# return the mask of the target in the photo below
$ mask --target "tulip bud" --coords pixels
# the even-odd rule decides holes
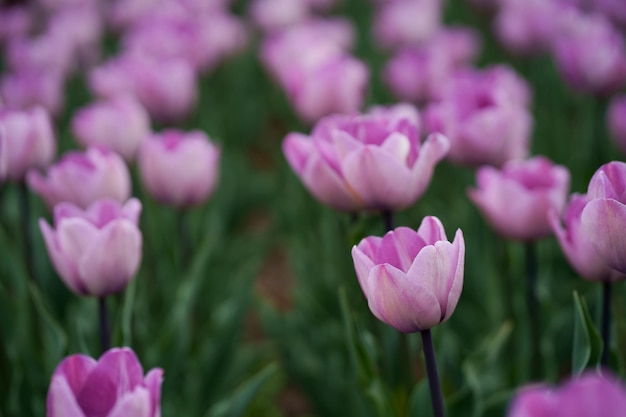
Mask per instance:
[[[43,198],[51,209],[60,202],[70,202],[82,208],[86,208],[96,201],[103,198],[111,198],[122,202],[130,198],[131,190],[130,174],[123,160],[118,154],[101,148],[90,148],[84,152],[73,151],[66,154],[54,165],[49,168],[46,179],[35,170],[28,173],[27,180],[29,187]]]
[[[220,149],[212,143],[204,132],[194,131],[187,133],[172,129],[151,136],[142,143],[138,156],[138,165],[143,184],[157,201],[177,207],[185,207],[199,204],[206,200],[216,187],[219,173],[219,167]]]
[[[160,417],[161,384],[164,372],[159,368],[152,369],[144,376],[142,367],[134,352],[129,348],[113,348],[104,353],[97,361],[86,355],[77,354],[66,357],[57,367],[52,377],[47,398],[47,417],[79,417],[92,416],[117,417]]]
[[[54,229],[42,218],[39,223],[52,262],[58,274],[71,291],[79,295],[103,297],[123,290],[136,273],[139,267],[141,259],[142,235],[137,225],[141,207],[139,200],[131,199],[123,206],[115,200],[105,199],[93,203],[86,211],[70,203],[59,203],[54,209]]]
[[[449,319],[456,307],[463,287],[465,245],[462,232],[459,228],[452,243],[448,241],[442,223],[435,217],[429,216],[424,219],[417,231],[405,227],[401,227],[387,233],[383,238],[371,236],[364,239],[352,249],[352,256],[360,285],[368,301],[370,310],[380,320],[402,332],[409,333],[425,330]]]
[[[552,231],[548,217],[549,210],[553,209],[560,213],[565,206],[569,187],[569,173],[566,167],[555,165],[545,157],[535,157],[527,160],[513,160],[505,164],[501,170],[486,166],[479,169],[477,173],[477,182],[478,188],[469,190],[469,197],[473,201],[496,232],[506,238],[524,241],[531,241],[549,236]]]

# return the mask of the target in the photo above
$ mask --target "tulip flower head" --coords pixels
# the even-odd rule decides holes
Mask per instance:
[[[590,372],[568,381],[560,387],[552,388],[537,384],[522,388],[514,398],[507,414],[507,417],[622,417],[626,408],[626,388],[623,383],[604,370],[602,373],[594,373]]]
[[[57,272],[69,289],[78,295],[103,297],[121,291],[136,274],[141,260],[142,236],[137,224],[142,204],[135,198],[122,205],[115,200],[105,199],[96,202],[86,210],[69,203],[61,203],[54,207],[54,229],[45,220],[40,219],[39,223],[50,258]]]
[[[47,417],[160,417],[160,401],[163,370],[155,367],[144,376],[142,367],[134,352],[129,348],[113,348],[104,353],[97,361],[86,355],[77,354],[66,357],[58,366],[53,374],[47,397]]]
[[[389,232],[383,237],[369,236],[352,248],[352,256],[360,285],[367,299],[371,311],[380,320],[402,332],[409,333],[425,330],[445,321],[451,316],[457,305],[463,285],[465,244],[462,232],[459,228],[452,243],[447,240],[444,228],[438,218],[429,216],[424,219],[417,231],[405,227],[401,227]]]
[[[623,228],[626,223],[626,163],[614,161],[600,167],[593,176],[588,187],[588,195],[590,200],[583,210],[581,219],[583,232],[587,234],[598,254],[606,263],[609,267],[626,274],[626,237],[623,232]]]
[[[208,136],[203,131],[194,131],[187,133],[172,129],[152,136],[142,143],[138,156],[138,164],[143,184],[153,197],[159,202],[177,207],[186,207],[199,204],[207,199],[216,187],[219,175],[219,168],[220,148],[211,142]]]
[[[91,147],[84,152],[76,151],[68,152],[54,165],[49,168],[45,178],[37,172],[32,171],[28,173],[27,180],[29,187],[42,197],[50,208],[61,202],[69,202],[85,209],[96,201],[103,198],[111,198],[121,202],[127,200],[131,193],[131,184],[129,171],[123,159],[117,154],[105,149]]]
[[[435,166],[447,153],[449,146],[447,138],[439,134],[431,134],[422,145],[419,140],[419,116],[416,109],[409,105],[402,104],[386,108],[375,108],[365,115],[353,116],[334,115],[324,118],[317,123],[310,136],[292,132],[283,141],[283,151],[290,165],[311,193],[320,201],[336,209],[346,211],[369,210],[400,210],[413,204],[425,191],[431,179]]]
[[[549,236],[552,230],[548,216],[549,209],[553,209],[557,212],[561,212],[565,206],[569,187],[569,172],[566,167],[555,165],[545,157],[536,157],[526,160],[516,160],[510,161],[503,166],[502,171],[488,166],[480,168],[477,173],[477,188],[469,191],[469,196],[495,231],[505,238],[523,241],[531,241]]]

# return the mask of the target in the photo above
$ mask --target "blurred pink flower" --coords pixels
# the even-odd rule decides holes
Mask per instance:
[[[564,166],[555,165],[547,158],[539,156],[526,160],[512,160],[503,165],[501,170],[488,166],[480,168],[477,173],[477,188],[469,190],[469,197],[479,209],[487,221],[497,233],[506,238],[523,241],[531,241],[549,236],[552,231],[549,219],[548,212],[552,209],[559,213],[564,209],[568,193],[570,177],[568,170]]]
[[[597,253],[606,263],[610,267],[622,273],[626,273],[626,237],[623,232],[623,226],[626,222],[626,162],[614,161],[601,166],[594,174],[589,183],[587,194],[590,200],[583,209],[581,221],[583,231],[591,241]]]
[[[606,121],[607,127],[613,141],[622,153],[626,155],[626,95],[619,95],[613,97],[609,105],[607,112]]]
[[[52,72],[61,78],[65,78],[69,73],[72,66],[72,50],[71,46],[64,37],[51,33],[45,33],[35,38],[14,38],[9,41],[6,46],[5,57],[8,68],[15,72],[26,72],[31,71]]]
[[[133,160],[142,141],[151,133],[149,115],[143,106],[132,96],[120,96],[110,100],[95,102],[77,111],[72,119],[72,131],[78,142],[86,147],[99,145],[118,153],[128,161]]]
[[[98,361],[81,354],[76,354],[66,357],[57,367],[52,377],[47,398],[47,417],[89,417],[93,416],[112,417],[160,417],[161,384],[164,372],[158,368],[151,369],[144,377],[142,367],[135,354],[130,348],[113,348],[104,353]]]
[[[383,3],[376,12],[373,25],[375,38],[378,44],[385,48],[392,49],[410,45],[417,45],[428,41],[437,31],[441,26],[443,4],[441,0],[396,0]]]
[[[621,381],[607,371],[597,373],[589,372],[579,377],[575,377],[567,381],[559,387],[554,388],[539,384],[530,385],[519,390],[511,403],[507,416],[514,417],[621,417],[626,407],[626,389]]]
[[[0,110],[0,154],[1,171],[4,171],[4,175],[0,172],[0,181],[5,178],[12,181],[23,181],[29,169],[43,169],[52,163],[56,150],[56,140],[50,118],[47,112],[40,106],[27,111],[9,110]]]
[[[266,31],[271,31],[293,25],[304,20],[309,17],[311,11],[307,0],[253,0],[249,6],[249,13],[256,26]]]
[[[35,171],[30,171],[27,176],[28,185],[33,191],[41,196],[51,209],[60,202],[69,202],[83,208],[87,208],[96,201],[103,198],[110,198],[119,201],[126,201],[131,195],[131,184],[129,171],[124,161],[118,154],[104,149],[91,147],[84,152],[74,151],[68,152],[55,164],[48,169],[47,178]]]
[[[15,5],[13,6],[0,8],[0,43],[15,37],[21,37],[26,36],[33,26],[34,19],[29,7]]]
[[[322,119],[315,125],[310,136],[291,132],[283,141],[283,151],[291,167],[311,193],[320,201],[334,208],[345,211],[368,210],[400,210],[413,204],[425,191],[430,182],[435,166],[447,153],[449,145],[447,138],[437,134],[429,136],[422,145],[419,140],[419,116],[416,109],[409,105],[398,105],[388,108],[377,108],[364,115],[354,116],[333,115]]]
[[[40,219],[39,223],[50,258],[59,276],[71,291],[78,295],[104,297],[122,291],[135,275],[140,265],[142,254],[142,236],[138,226],[138,221],[141,210],[141,203],[136,199],[131,199],[123,205],[119,202],[108,198],[97,201],[84,210],[70,203],[60,203],[54,207],[54,230],[45,220]]]
[[[187,133],[172,129],[151,136],[143,142],[140,148],[137,161],[143,184],[148,191],[157,201],[177,207],[187,207],[203,203],[216,188],[219,175],[220,148],[212,143],[203,131],[194,131]]]
[[[0,92],[5,102],[6,107],[17,109],[26,109],[37,106],[42,106],[53,116],[59,116],[64,106],[65,97],[64,86],[64,80],[62,75],[53,71],[33,70],[23,71],[5,74],[0,80]]]
[[[463,287],[465,246],[462,230],[458,229],[452,244],[448,240],[443,226],[438,218],[429,216],[424,218],[417,232],[409,228],[403,227],[387,232],[383,238],[372,236],[362,239],[352,250],[352,256],[361,288],[367,299],[371,311],[377,318],[401,332],[410,333],[428,329],[448,320],[456,308]]]

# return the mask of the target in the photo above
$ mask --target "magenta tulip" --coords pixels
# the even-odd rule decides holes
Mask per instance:
[[[449,145],[447,138],[438,134],[430,135],[422,145],[419,140],[419,116],[416,109],[409,105],[397,105],[393,107],[373,109],[369,113],[358,116],[330,116],[318,121],[310,136],[292,132],[283,141],[283,151],[290,165],[311,193],[320,201],[339,210],[349,211],[364,210],[400,210],[413,204],[425,191],[430,182],[436,164],[446,155]]]
[[[584,207],[590,199],[585,195],[573,194],[563,216],[563,226],[555,210],[549,212],[551,226],[565,255],[573,269],[583,278],[593,281],[614,281],[626,279],[626,275],[620,273],[608,267],[604,261],[597,253],[590,239],[581,226],[581,217]]]
[[[111,150],[121,155],[128,161],[133,160],[141,142],[150,134],[150,118],[144,107],[132,96],[120,96],[108,101],[102,101],[93,103],[88,106],[77,111],[72,120],[72,130],[78,142],[86,147],[93,146],[100,146]]]
[[[600,257],[606,262],[608,266],[622,273],[626,273],[626,236],[623,232],[623,226],[626,222],[626,163],[614,161],[604,165],[597,170],[590,181],[587,193],[590,199],[582,213],[582,228],[591,241]]]
[[[23,181],[29,169],[43,169],[52,163],[56,150],[56,142],[50,118],[47,112],[41,106],[28,111],[0,110],[0,128],[2,132],[0,136],[1,158],[4,162],[4,176],[0,175],[0,181],[4,177],[12,181]]]
[[[164,372],[159,368],[152,369],[144,376],[142,367],[134,352],[129,348],[113,348],[104,353],[97,361],[86,355],[77,354],[66,357],[57,367],[52,377],[47,398],[47,417],[157,417],[161,415],[160,408],[161,386]]]
[[[104,199],[96,202],[84,210],[70,203],[61,203],[54,207],[54,229],[42,218],[39,223],[50,258],[58,274],[69,289],[78,295],[103,297],[123,290],[136,273],[141,261],[142,236],[138,226],[138,221],[141,210],[141,203],[136,199],[132,199],[123,205],[114,200]]]
[[[444,228],[438,218],[429,216],[424,219],[417,231],[405,227],[401,227],[387,233],[383,238],[371,236],[364,239],[352,249],[352,256],[360,285],[368,301],[369,308],[376,317],[390,326],[404,333],[411,333],[428,329],[449,319],[455,309],[461,294],[463,283],[465,246],[462,232],[459,228],[452,243],[448,241]]]
[[[613,141],[622,153],[626,155],[626,95],[620,95],[614,97],[611,101],[607,112],[606,121],[609,132]]]
[[[177,207],[185,207],[199,204],[206,200],[214,190],[217,184],[219,173],[220,148],[212,143],[204,132],[194,131],[187,133],[172,129],[152,136],[142,143],[138,156],[138,164],[143,184],[153,197],[160,202]]]
[[[511,417],[622,417],[626,407],[626,389],[622,382],[606,371],[595,373],[590,372],[568,381],[561,386],[556,388],[547,387],[539,384],[527,386],[519,391],[513,400],[506,416]]]
[[[69,202],[81,207],[86,208],[96,201],[103,198],[111,198],[121,202],[126,201],[131,195],[131,183],[129,171],[123,159],[116,153],[100,148],[90,148],[84,152],[72,151],[67,153],[55,164],[48,168],[47,178],[34,171],[28,172],[27,181],[31,189],[42,197],[50,208],[61,202]]]
[[[548,213],[551,208],[560,213],[565,206],[568,193],[570,176],[567,168],[554,164],[545,157],[536,157],[526,160],[514,160],[507,163],[499,170],[488,166],[480,168],[477,173],[477,188],[469,191],[469,197],[477,206],[485,218],[495,231],[506,238],[523,241],[531,241],[549,236],[552,230],[550,224]]]

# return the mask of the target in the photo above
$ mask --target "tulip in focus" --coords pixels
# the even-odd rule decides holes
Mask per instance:
[[[120,96],[108,101],[102,101],[94,103],[77,111],[72,120],[72,131],[78,142],[86,147],[93,146],[100,146],[111,150],[121,155],[128,161],[133,160],[141,142],[150,134],[150,118],[144,107],[133,96]]]
[[[477,206],[487,221],[497,233],[506,238],[522,241],[531,241],[549,236],[552,231],[548,214],[550,208],[560,213],[565,206],[569,188],[570,175],[568,170],[563,166],[555,165],[545,157],[536,157],[526,160],[512,160],[505,164],[501,170],[488,166],[480,168],[477,173],[477,188],[469,190],[469,197]]]
[[[461,294],[463,283],[465,246],[462,231],[458,228],[453,243],[448,242],[443,225],[436,217],[425,217],[417,231],[405,227],[401,227],[389,232],[383,237],[369,236],[352,248],[352,256],[360,285],[367,299],[371,311],[377,318],[401,332],[410,333],[426,330],[449,319],[455,309]]]
[[[134,352],[129,348],[113,348],[104,353],[97,361],[86,355],[76,354],[66,357],[57,367],[52,377],[47,398],[47,417],[159,417],[161,413],[160,408],[161,386],[164,372],[159,368],[152,369],[144,376],[142,367]]]
[[[78,295],[102,297],[122,291],[135,275],[139,267],[142,254],[142,236],[138,226],[141,204],[138,199],[131,199],[123,205],[117,201],[103,198],[84,210],[70,203],[61,203],[54,207],[54,229],[45,220],[40,219],[39,223],[51,261],[60,277],[70,290]]]
[[[29,187],[36,193],[42,197],[50,208],[61,202],[69,202],[85,209],[96,201],[103,198],[110,198],[122,202],[127,200],[131,194],[131,183],[129,171],[124,161],[118,154],[104,149],[92,147],[83,152],[75,151],[68,152],[55,164],[49,168],[46,177],[34,171],[28,172],[27,179]]]
[[[289,164],[307,188],[318,200],[336,209],[346,211],[369,210],[400,210],[413,204],[425,191],[430,182],[435,166],[447,153],[449,146],[447,138],[439,134],[430,135],[422,145],[419,139],[419,116],[416,109],[409,105],[403,104],[385,108],[375,108],[368,113],[357,116],[334,115],[322,119],[315,125],[310,136],[292,132],[283,141],[283,151]]]
[[[607,112],[607,119],[606,121],[609,132],[613,141],[622,153],[626,155],[626,95],[618,95],[613,98],[610,103]]]
[[[0,159],[4,160],[0,164],[4,166],[4,175],[0,175],[0,181],[4,178],[13,181],[23,181],[29,169],[44,169],[52,162],[56,151],[56,142],[50,118],[47,112],[40,106],[27,111],[9,110],[0,110]]]
[[[587,234],[598,254],[606,263],[609,267],[626,274],[626,235],[623,230],[626,223],[626,163],[614,161],[604,165],[597,170],[590,181],[587,193],[590,200],[582,211],[582,231]]]
[[[563,251],[570,264],[581,277],[593,281],[616,281],[626,279],[626,275],[620,273],[608,267],[604,261],[597,253],[589,237],[582,228],[581,223],[581,217],[583,210],[589,199],[586,195],[573,194],[563,216],[563,226],[555,210],[549,211],[549,217],[552,228]]]
[[[199,204],[206,200],[216,187],[219,174],[219,168],[220,148],[212,143],[204,132],[194,131],[187,133],[178,130],[171,129],[158,134],[154,134],[141,144],[138,156],[138,165],[143,185],[157,201],[177,207],[186,207]]]
[[[589,372],[566,382],[561,387],[553,388],[538,384],[525,387],[518,391],[510,406],[506,417],[622,417],[626,408],[626,388],[622,382],[606,371],[599,373]]]

